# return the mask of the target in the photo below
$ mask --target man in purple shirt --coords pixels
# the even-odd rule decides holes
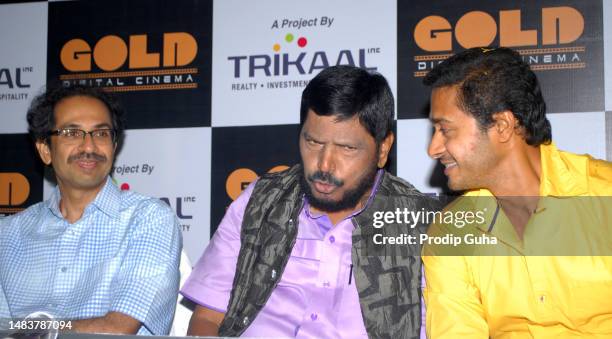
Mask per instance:
[[[388,220],[383,228],[373,226],[382,213],[399,209],[415,210],[432,209],[436,204],[409,184],[383,170],[393,143],[394,99],[385,78],[355,67],[337,66],[326,69],[309,82],[302,95],[301,112],[302,129],[298,139],[302,163],[284,172],[267,175],[254,182],[231,204],[211,241],[182,290],[182,294],[198,304],[190,322],[189,335],[299,337],[344,337],[348,338],[383,337],[418,338],[421,325],[420,292],[421,265],[418,246],[403,245],[403,255],[391,255],[370,251],[375,233],[393,234],[393,230],[406,234],[417,234],[424,231],[425,225],[408,225]]]

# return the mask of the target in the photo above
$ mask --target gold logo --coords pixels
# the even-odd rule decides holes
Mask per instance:
[[[238,168],[231,173],[228,177],[226,181],[226,191],[228,196],[233,200],[235,200],[249,184],[256,180],[258,176],[253,170],[246,168]],[[288,169],[289,167],[284,165],[280,165],[272,168],[267,173],[273,173],[282,171]]]
[[[7,173],[0,173],[0,205],[7,206],[18,206],[25,202],[29,196],[30,192],[30,184],[26,177],[20,173],[12,172]]]
[[[536,29],[522,30],[521,25],[521,10],[500,10],[498,21],[488,13],[481,11],[471,11],[463,15],[456,23],[454,28],[446,18],[436,15],[428,16],[419,21],[414,30],[414,38],[416,43],[423,51],[436,52],[452,51],[453,35],[457,43],[464,48],[469,48],[483,46],[489,46],[499,34],[499,45],[506,47],[529,46],[538,46],[538,35],[542,45],[549,45],[566,44],[576,41],[584,31],[584,18],[582,14],[571,6],[541,8],[541,33]]]
[[[145,34],[131,35],[126,40],[116,35],[107,35],[99,39],[93,46],[85,40],[78,38],[72,39],[65,43],[60,52],[60,60],[63,67],[72,73],[60,75],[60,79],[66,86],[77,84],[100,87],[108,91],[128,92],[126,91],[192,89],[198,86],[196,79],[198,68],[194,67],[186,67],[194,61],[197,55],[198,47],[196,39],[190,34],[186,32],[163,33],[161,51],[153,52],[148,50],[149,36]],[[102,73],[94,70],[94,64]]]

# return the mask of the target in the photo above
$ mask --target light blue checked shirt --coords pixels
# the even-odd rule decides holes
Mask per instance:
[[[101,317],[111,311],[121,312],[138,320],[143,324],[138,333],[160,335],[169,333],[174,312],[179,284],[179,263],[182,240],[177,218],[169,207],[158,199],[146,197],[130,191],[120,191],[109,178],[93,202],[87,206],[81,219],[72,225],[64,219],[59,209],[60,195],[58,188],[48,200],[34,205],[22,212],[0,221],[0,292],[4,291],[6,298],[3,308],[7,308],[12,318],[22,318],[33,312],[40,311],[46,312],[58,319],[74,320]],[[0,315],[8,311],[0,310]]]

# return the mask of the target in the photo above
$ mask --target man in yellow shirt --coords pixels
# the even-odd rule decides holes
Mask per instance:
[[[427,311],[426,327],[428,338],[533,338],[612,337],[612,164],[583,155],[559,151],[552,142],[550,124],[545,115],[545,105],[536,76],[516,52],[506,48],[489,49],[473,48],[452,56],[431,71],[423,82],[432,87],[430,117],[435,129],[427,153],[444,164],[449,189],[466,192],[444,211],[481,213],[479,222],[465,226],[437,219],[427,233],[432,238],[451,235],[463,244],[426,243],[423,252],[426,284],[424,295]],[[475,245],[466,241],[468,233],[474,238],[496,239]]]

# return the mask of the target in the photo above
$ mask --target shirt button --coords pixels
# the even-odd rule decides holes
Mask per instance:
[[[329,287],[330,285],[329,281],[325,281],[323,284],[324,287]]]
[[[67,271],[67,267],[62,267],[61,270],[61,272],[65,273]]]
[[[546,296],[544,295],[540,295],[538,299],[539,299],[540,303],[545,303],[546,299]]]
[[[311,316],[310,315],[312,321],[313,321],[317,320],[318,316],[316,313],[312,313]]]
[[[335,241],[335,237],[334,236],[330,236],[329,238],[329,242],[332,243],[336,242]]]
[[[243,319],[243,325],[246,325],[244,326],[248,325],[249,321],[249,319],[246,315]]]
[[[271,274],[271,279],[275,279],[276,277],[276,270],[274,269],[272,269]]]

